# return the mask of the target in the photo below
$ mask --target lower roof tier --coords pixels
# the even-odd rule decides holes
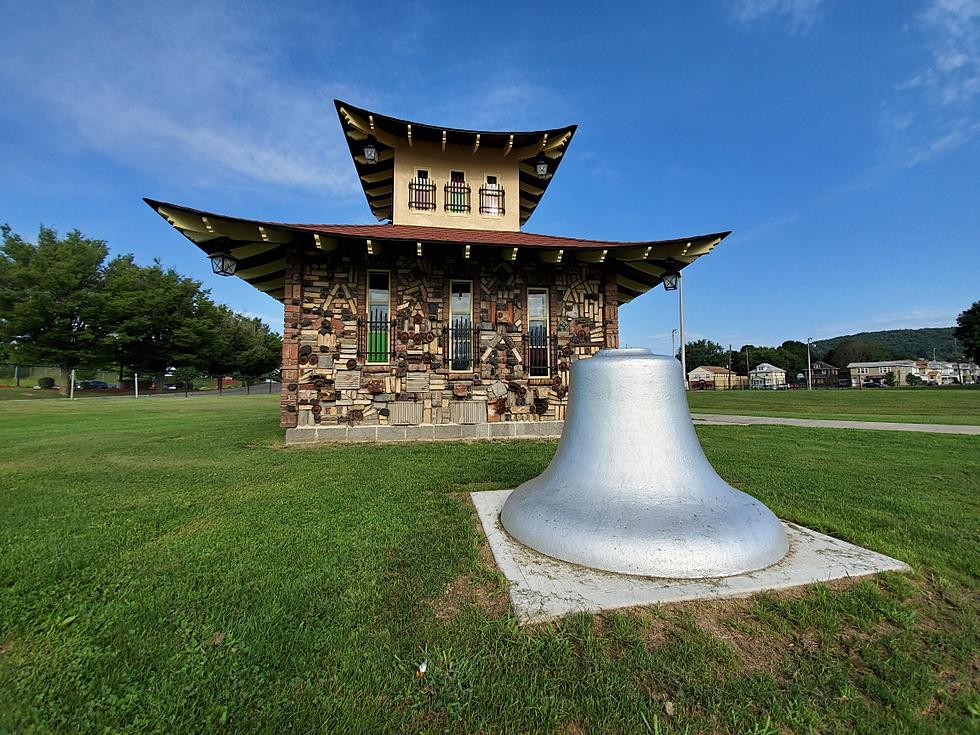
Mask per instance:
[[[272,222],[232,217],[144,198],[147,204],[208,255],[226,252],[238,260],[236,275],[277,300],[283,300],[287,248],[326,251],[365,247],[368,253],[375,253],[386,247],[411,248],[424,257],[434,257],[440,248],[451,247],[464,248],[468,258],[474,247],[498,250],[502,258],[513,262],[530,255],[546,263],[561,264],[571,258],[588,263],[608,263],[616,275],[620,305],[661,284],[664,273],[679,271],[713,249],[730,231],[664,240],[637,242],[620,242],[580,239],[520,232],[505,232],[388,224],[362,225],[300,224]]]

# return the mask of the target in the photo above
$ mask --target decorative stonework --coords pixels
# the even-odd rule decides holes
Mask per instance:
[[[461,246],[418,258],[409,248],[391,249],[380,254],[297,251],[287,256],[281,421],[283,427],[373,426],[558,421],[564,420],[570,365],[605,347],[618,347],[616,277],[602,265],[572,261],[566,265],[540,262],[536,258],[513,262],[502,259],[497,250],[485,251],[481,258],[463,258]],[[390,360],[385,365],[366,361],[366,285],[368,269],[389,271],[391,292]],[[463,371],[452,371],[449,359],[450,280],[472,281],[472,359]],[[526,311],[528,288],[548,288],[549,322],[546,367],[530,376]]]

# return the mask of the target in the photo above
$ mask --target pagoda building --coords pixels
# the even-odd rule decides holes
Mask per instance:
[[[145,202],[209,256],[216,274],[237,276],[284,304],[281,424],[289,441],[486,438],[559,435],[566,411],[570,365],[604,348],[618,348],[618,307],[664,282],[675,283],[680,270],[711,251],[729,232],[638,242],[615,242],[534,234],[521,230],[545,194],[575,134],[575,126],[532,132],[497,132],[454,129],[391,118],[335,100],[339,119],[371,212],[381,224],[291,224],[233,217],[149,199]]]

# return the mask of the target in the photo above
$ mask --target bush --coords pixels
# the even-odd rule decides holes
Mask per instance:
[[[55,384],[55,379],[46,376],[39,379],[38,382],[39,387],[43,389],[49,389],[53,388]]]

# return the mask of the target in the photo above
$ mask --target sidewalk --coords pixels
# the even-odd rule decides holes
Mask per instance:
[[[818,428],[877,430],[973,435],[980,435],[980,425],[963,425],[900,423],[838,420],[808,419],[761,416],[752,416],[692,413],[695,424],[714,425],[782,425]]]

